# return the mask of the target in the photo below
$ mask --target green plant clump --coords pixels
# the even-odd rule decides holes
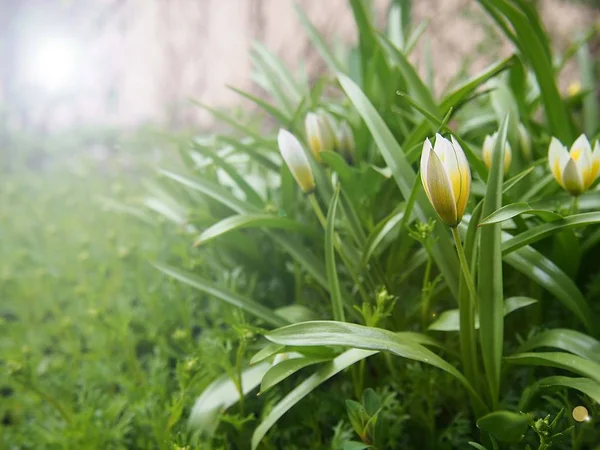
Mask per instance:
[[[369,1],[350,0],[359,40],[348,52],[333,50],[298,6],[298,16],[328,71],[310,83],[304,74],[296,75],[260,43],[250,51],[256,78],[266,97],[234,89],[269,117],[238,117],[198,103],[231,128],[231,133],[199,135],[190,140],[175,139],[182,164],[170,163],[146,192],[145,209],[128,210],[156,227],[158,218],[175,223],[178,235],[170,245],[163,240],[149,257],[165,280],[139,268],[136,292],[150,292],[134,306],[112,301],[113,307],[127,309],[104,323],[116,330],[97,343],[98,333],[77,322],[38,333],[36,338],[72,333],[65,341],[78,348],[58,351],[58,362],[9,358],[6,363],[12,382],[44,402],[52,417],[41,421],[38,439],[50,448],[78,435],[98,439],[119,435],[102,448],[271,449],[599,449],[600,400],[600,228],[600,193],[597,188],[600,160],[597,66],[587,47],[593,29],[561,55],[555,54],[533,3],[522,0],[477,0],[490,21],[513,45],[514,53],[469,78],[460,74],[439,97],[410,61],[426,26],[410,24],[410,1],[391,1],[385,31],[376,29]],[[70,370],[85,366],[97,376],[68,379],[87,387],[66,391],[102,403],[88,410],[88,401],[63,397],[65,378],[40,380],[54,363]],[[562,95],[556,81],[568,59],[576,57],[581,73],[581,91]],[[112,425],[100,437],[92,424],[108,420]],[[3,424],[1,440],[16,439],[12,428]],[[109,202],[113,209],[127,209],[122,200]],[[22,401],[8,407],[9,415],[24,407]],[[24,320],[16,329],[31,333]]]

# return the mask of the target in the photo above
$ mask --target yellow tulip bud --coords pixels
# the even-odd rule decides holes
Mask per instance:
[[[344,121],[338,128],[336,135],[336,148],[344,157],[348,163],[352,163],[354,158],[355,147],[355,143],[352,131],[348,123]]]
[[[567,88],[567,94],[572,97],[576,96],[577,95],[581,92],[582,88],[581,83],[578,81],[574,81],[569,84]]]
[[[279,149],[284,160],[291,172],[294,178],[304,193],[309,193],[315,190],[315,183],[311,167],[308,159],[299,141],[293,134],[286,130],[280,128],[278,135],[278,143]]]
[[[485,137],[482,150],[482,154],[485,165],[489,168],[491,168],[492,160],[492,155],[495,148],[498,135],[498,131],[493,134]],[[507,141],[505,145],[504,156],[504,173],[506,174],[508,171],[511,163],[512,157],[512,152],[510,144]]]
[[[334,150],[335,144],[334,126],[333,121],[329,115],[322,111],[317,112],[319,113],[307,113],[305,120],[305,129],[309,145],[313,154],[318,162],[321,162],[320,151],[330,151]]]
[[[531,160],[532,153],[531,140],[530,134],[522,123],[519,123],[517,127],[518,131],[518,135],[520,148],[523,155],[527,160]]]
[[[457,141],[452,136],[450,141],[437,134],[434,148],[428,138],[425,140],[420,164],[420,170],[423,186],[429,200],[437,213],[444,222],[451,227],[456,227],[462,219],[467,204],[470,191],[471,177],[469,165],[463,150]]]
[[[600,173],[600,145],[597,141],[592,153],[591,146],[586,136],[583,134],[572,144],[570,151],[557,139],[553,137],[550,144],[548,158],[551,171],[554,177],[560,186],[572,195],[577,196],[589,189]]]

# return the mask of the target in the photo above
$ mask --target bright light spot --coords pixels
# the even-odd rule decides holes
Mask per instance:
[[[27,75],[30,82],[48,91],[56,92],[62,90],[74,81],[76,71],[77,53],[76,47],[68,40],[55,38],[56,39],[47,39],[40,43],[33,49]]]
[[[573,409],[572,414],[573,418],[577,421],[580,422],[589,421],[590,419],[588,411],[584,406],[578,406]]]

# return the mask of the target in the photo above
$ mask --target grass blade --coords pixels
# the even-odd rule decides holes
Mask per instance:
[[[407,159],[402,149],[380,116],[360,88],[349,78],[342,74],[338,74],[338,78],[342,87],[367,125],[384,159],[391,170],[395,180],[404,198],[409,198],[416,179],[416,174]],[[453,295],[458,299],[458,261],[446,229],[439,221],[436,227],[438,239],[432,249],[434,257]],[[420,220],[427,221],[434,214],[422,190],[419,190],[414,209]]]
[[[361,360],[362,360],[379,352],[372,351],[353,349],[345,352],[335,358],[301,383],[280,401],[276,404],[258,426],[255,430],[252,436],[251,445],[252,450],[256,449],[266,434],[275,423],[288,411],[311,392],[320,385],[343,370]]]
[[[271,228],[282,229],[311,235],[315,235],[314,230],[301,223],[285,217],[274,216],[267,214],[241,214],[228,217],[216,223],[202,232],[194,242],[194,246],[202,245],[229,232],[246,228]]]
[[[188,423],[189,427],[204,434],[212,435],[216,430],[222,412],[240,400],[240,394],[234,382],[228,375],[224,375],[216,380],[207,387],[197,399],[191,411]],[[256,388],[260,383],[264,375],[270,367],[270,363],[262,363],[243,370],[241,376],[243,390],[243,394],[246,395]]]
[[[563,376],[551,376],[553,377],[548,377],[541,380],[537,383],[538,386],[544,388],[549,388],[568,387],[579,391],[593,399],[596,403],[600,404],[600,383],[594,380],[587,378],[575,378]]]
[[[272,310],[253,300],[237,293],[223,288],[216,285],[212,282],[199,276],[183,270],[161,263],[154,263],[155,267],[162,272],[215,298],[241,309],[262,320],[269,325],[277,327],[286,324],[286,320],[276,314]]]
[[[500,375],[503,350],[504,319],[501,238],[501,230],[500,225],[496,224],[481,229],[480,234],[479,269],[478,283],[479,311],[481,325],[480,332],[480,339],[483,361],[490,389],[493,409],[495,409],[498,401],[500,386]],[[506,116],[500,128],[492,158],[492,164],[488,178],[486,194],[483,201],[482,215],[487,216],[502,206],[502,192],[504,165],[504,152],[510,116]]]
[[[537,348],[548,347],[560,349],[577,355],[595,362],[600,363],[600,341],[597,340],[583,333],[574,330],[566,329],[551,329],[543,332],[534,336],[519,347],[518,352],[521,353],[530,351]]]
[[[551,261],[531,247],[527,246],[514,252],[504,256],[504,261],[546,289],[556,297],[566,307],[573,312],[578,319],[583,323],[588,331],[593,330],[592,323],[592,315],[586,300],[577,286],[564,272]]]
[[[311,365],[317,364],[329,361],[332,359],[330,358],[325,358],[310,356],[312,357],[301,357],[284,360],[270,368],[265,374],[261,382],[260,394],[261,394],[284,380],[300,370]]]
[[[269,332],[264,336],[271,341],[279,344],[300,346],[327,345],[359,348],[369,350],[388,351],[398,356],[422,362],[438,368],[452,375],[467,389],[473,400],[486,409],[482,401],[466,378],[452,365],[445,360],[426,348],[421,343],[425,337],[414,333],[396,333],[383,329],[333,321],[314,321],[291,325]]]
[[[548,210],[533,209],[527,202],[518,202],[503,206],[486,217],[479,223],[479,226],[491,225],[500,223],[513,218],[517,216],[525,214],[537,216],[548,222],[550,222],[558,219],[562,219],[562,216],[558,214]]]
[[[542,366],[547,367],[553,367],[565,370],[588,377],[600,383],[600,364],[577,355],[563,352],[529,352],[510,356],[505,358],[508,363],[522,365]]]
[[[534,227],[510,239],[503,242],[502,247],[503,254],[507,254],[532,243],[545,238],[563,230],[578,227],[596,224],[600,223],[600,212],[591,212],[589,213],[577,214]]]
[[[335,250],[334,243],[336,238],[335,233],[335,219],[340,190],[338,185],[331,200],[327,215],[327,219],[325,235],[325,263],[331,298],[333,316],[334,320],[341,321],[345,320],[342,297],[339,282],[335,260]]]

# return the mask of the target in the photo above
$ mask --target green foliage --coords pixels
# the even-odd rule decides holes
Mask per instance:
[[[523,0],[480,0],[481,10],[515,46],[517,52],[470,77],[462,74],[438,97],[411,61],[426,25],[412,26],[410,0],[392,1],[387,31],[378,32],[369,1],[350,0],[359,39],[354,47],[335,51],[297,4],[298,17],[329,70],[312,84],[299,77],[262,44],[253,45],[250,55],[263,96],[231,88],[258,108],[249,114],[233,115],[199,103],[227,128],[220,135],[162,136],[161,145],[179,150],[180,161],[160,161],[158,175],[143,171],[112,190],[118,171],[100,177],[92,171],[64,178],[65,168],[2,178],[3,222],[11,221],[0,247],[2,310],[2,385],[11,390],[0,404],[0,445],[23,448],[382,449],[586,449],[600,440],[594,421],[600,412],[600,344],[596,327],[600,302],[598,209],[600,196],[596,187],[574,199],[562,192],[548,170],[548,145],[553,135],[569,143],[584,130],[592,141],[599,129],[594,66],[583,38],[562,56],[555,54],[533,4]],[[425,140],[439,134],[457,139],[449,159],[462,147],[473,177],[464,219],[451,231],[436,216],[423,187],[418,163]],[[299,140],[316,184],[316,191],[304,195],[277,150],[277,128],[288,129]],[[561,64],[577,56],[586,90],[574,98],[563,98],[556,80]],[[316,110],[337,135],[323,149],[320,135],[305,136],[303,120]],[[490,168],[484,163],[480,149],[486,135],[499,131]],[[569,412],[580,404],[590,411],[591,423],[576,423]],[[513,160],[507,174],[503,173],[505,144],[511,145]],[[102,216],[90,197],[101,192]],[[454,190],[453,172],[444,172]]]

